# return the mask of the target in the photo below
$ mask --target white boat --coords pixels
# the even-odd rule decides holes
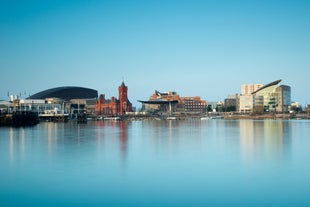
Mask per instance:
[[[119,117],[105,117],[104,120],[109,121],[118,121],[122,119]]]
[[[165,119],[170,120],[176,120],[176,117],[168,117]]]

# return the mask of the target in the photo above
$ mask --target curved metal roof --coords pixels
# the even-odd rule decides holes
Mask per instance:
[[[265,85],[257,90],[251,93],[254,94],[262,90],[271,86],[276,85],[282,81],[281,79],[279,80],[277,80]]]
[[[74,99],[83,99],[96,98],[98,97],[98,93],[96,90],[82,87],[68,86],[64,86],[66,87],[59,87],[46,90],[42,91],[31,96],[27,99],[37,99],[54,98],[58,98],[67,100]]]

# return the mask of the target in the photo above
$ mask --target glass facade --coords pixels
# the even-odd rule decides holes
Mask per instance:
[[[261,90],[256,93],[256,95],[261,96],[263,96],[263,107],[264,111],[269,112],[287,112],[291,102],[291,90],[289,86],[282,85],[280,86],[275,85],[268,87]]]
[[[264,112],[281,112],[281,113],[289,111],[289,107],[291,103],[291,90],[290,86],[282,85],[280,86],[276,85],[280,82],[279,81],[275,81],[270,84],[267,85],[256,92],[250,95],[243,95],[239,96],[238,104],[239,112],[253,112],[257,113]]]

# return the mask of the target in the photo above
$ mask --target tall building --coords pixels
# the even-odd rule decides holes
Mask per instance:
[[[250,95],[255,91],[256,91],[262,87],[263,87],[263,84],[244,84],[242,85],[241,86],[241,95]]]
[[[132,105],[130,101],[128,99],[128,94],[127,96],[128,91],[128,87],[122,82],[121,86],[118,87],[118,99],[114,97],[111,97],[111,99],[105,99],[105,95],[101,94],[95,105],[95,111],[98,115],[111,116],[123,115],[127,112],[131,112],[132,110]]]
[[[291,104],[291,87],[286,85],[282,85],[277,88],[276,89],[277,94],[278,94],[277,98],[278,98],[276,111],[288,112]]]
[[[119,97],[119,104],[120,102],[119,110],[119,114],[122,115],[126,113],[127,112],[133,111],[132,110],[132,106],[128,99],[127,95],[128,89],[128,88],[124,83],[123,81],[121,85],[121,86],[118,87]]]

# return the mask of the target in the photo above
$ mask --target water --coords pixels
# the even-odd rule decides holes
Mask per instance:
[[[41,123],[35,127],[23,128],[0,128],[0,206],[144,206],[310,206],[310,121],[281,121],[267,120],[263,121],[241,120],[234,121],[220,120],[189,120],[187,121],[174,121],[90,122],[78,125],[74,123]]]

